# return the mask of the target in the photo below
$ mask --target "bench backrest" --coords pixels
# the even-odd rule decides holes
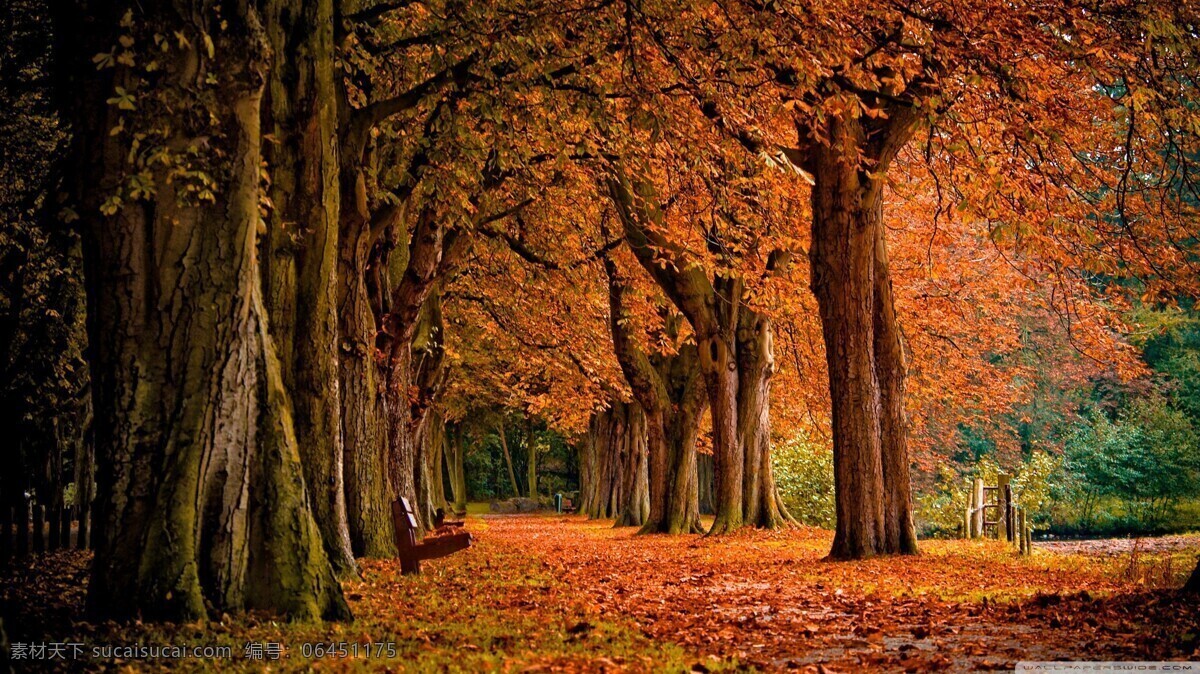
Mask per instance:
[[[406,498],[402,497],[392,504],[396,546],[401,552],[412,549],[417,545],[416,534],[418,527],[414,511]]]

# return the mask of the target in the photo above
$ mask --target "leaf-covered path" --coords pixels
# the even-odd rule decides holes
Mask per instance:
[[[829,532],[803,528],[779,532],[747,532],[722,538],[647,536],[581,517],[487,516],[467,522],[479,541],[470,551],[427,563],[422,577],[401,577],[393,561],[364,561],[363,577],[344,586],[357,620],[349,624],[283,625],[253,615],[204,624],[155,626],[87,623],[81,618],[87,559],[83,553],[56,553],[5,578],[0,588],[10,639],[17,641],[78,641],[89,645],[134,643],[226,645],[234,655],[218,663],[204,660],[125,660],[134,670],[203,669],[359,671],[698,671],[749,668],[764,670],[901,671],[1008,669],[1021,659],[1159,659],[1200,657],[1200,621],[1195,604],[1169,590],[1146,590],[1147,577],[1164,582],[1165,557],[1091,557],[1043,551],[1022,560],[1001,544],[927,541],[922,556],[837,564],[821,560],[829,545]],[[313,644],[357,644],[393,644],[395,657],[351,657],[314,650]],[[272,663],[245,658],[247,642],[282,644],[285,657]],[[1183,571],[1200,546],[1200,538],[1189,537],[1191,545],[1170,562]],[[57,663],[62,670],[109,667],[112,661]]]
[[[925,542],[922,556],[839,564],[821,560],[830,543],[830,532],[806,529],[777,532],[748,532],[725,538],[637,536],[596,523],[564,518],[556,528],[534,518],[494,520],[492,535],[516,546],[523,540],[553,562],[559,575],[596,605],[604,618],[626,617],[654,639],[678,642],[704,662],[734,660],[765,669],[819,666],[840,670],[1010,669],[1019,660],[1078,659],[1159,659],[1197,656],[1197,620],[1196,608],[1168,591],[1148,591],[1120,565],[1044,552],[1023,560],[1001,543]],[[1200,539],[1191,538],[1191,559]]]

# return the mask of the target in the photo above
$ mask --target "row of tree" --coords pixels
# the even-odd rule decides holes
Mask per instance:
[[[529,352],[559,351],[598,393],[581,459],[586,504],[652,531],[695,531],[700,493],[695,446],[704,417],[712,421],[714,533],[786,522],[771,470],[771,396],[777,319],[767,291],[807,256],[824,344],[835,466],[837,527],[833,557],[916,552],[910,500],[905,341],[897,321],[884,216],[890,170],[918,134],[926,168],[956,191],[962,217],[1037,253],[1041,265],[1147,275],[1174,289],[1193,257],[1163,254],[1190,244],[1178,236],[1182,207],[1161,208],[1175,187],[1155,182],[1188,155],[1197,45],[1195,8],[1021,3],[997,12],[987,3],[690,3],[517,1],[479,4],[376,0],[176,0],[160,3],[55,1],[55,80],[71,146],[42,211],[83,233],[96,465],[96,550],[89,602],[101,614],[178,620],[251,607],[303,619],[349,615],[337,579],[355,571],[354,557],[392,555],[390,501],[407,496],[427,527],[442,493],[443,427],[430,409],[473,374],[449,366],[445,302],[471,303],[503,324],[486,258],[503,250],[544,278],[602,273],[607,289],[607,335],[624,381],[603,387],[598,366],[553,329],[515,336]],[[570,306],[582,283],[543,300]]]

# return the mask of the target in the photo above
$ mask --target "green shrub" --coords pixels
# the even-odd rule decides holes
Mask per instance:
[[[834,483],[832,451],[826,446],[798,436],[787,443],[774,447],[772,451],[774,475],[780,495],[790,514],[803,524],[833,529],[835,523]]]

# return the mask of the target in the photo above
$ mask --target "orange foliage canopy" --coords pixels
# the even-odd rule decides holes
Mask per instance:
[[[824,141],[822,120],[842,114],[883,121],[903,108],[921,119],[890,170],[884,215],[899,313],[911,365],[908,406],[914,422],[916,457],[927,465],[940,439],[960,421],[986,421],[1029,400],[1032,381],[1044,370],[1062,387],[1100,376],[1130,379],[1142,374],[1135,352],[1122,340],[1120,314],[1129,305],[1122,279],[1137,278],[1144,298],[1157,301],[1197,291],[1194,162],[1200,133],[1195,92],[1197,7],[1193,3],[1075,2],[927,2],[916,5],[871,2],[713,3],[699,0],[685,3],[555,3],[476,8],[455,19],[423,8],[391,15],[380,30],[404,38],[499,21],[505,28],[436,48],[419,39],[383,58],[397,91],[431,76],[414,64],[425,62],[489,64],[454,108],[470,142],[434,161],[423,176],[432,194],[464,212],[514,210],[515,215],[479,226],[469,259],[447,284],[448,348],[454,372],[444,403],[452,418],[475,406],[521,407],[569,431],[582,431],[591,412],[628,392],[610,349],[600,252],[613,247],[600,228],[612,214],[598,184],[615,160],[635,167],[653,180],[664,203],[666,234],[698,264],[743,277],[749,305],[772,316],[776,325],[775,436],[829,436],[824,356],[807,267],[809,207],[803,148]],[[665,300],[620,250],[620,267],[639,287],[639,319],[647,348],[667,349],[657,316]],[[462,168],[472,155],[508,176],[500,186],[480,193],[481,178]],[[792,252],[786,274],[764,273],[772,252]],[[1033,340],[1050,361],[1021,357]]]

